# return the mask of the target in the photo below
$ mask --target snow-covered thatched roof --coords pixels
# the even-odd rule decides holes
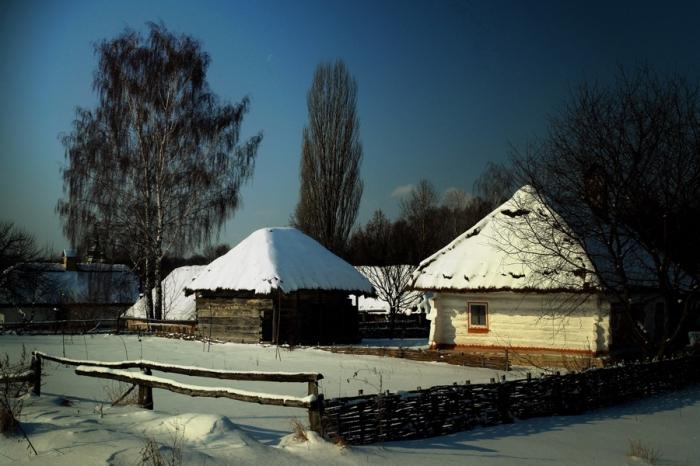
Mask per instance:
[[[247,291],[262,295],[266,295],[277,289],[287,293],[299,290],[334,290],[372,294],[373,290],[369,281],[351,265],[328,250],[312,238],[293,228],[279,227],[275,228],[265,228],[255,231],[224,255],[211,262],[201,274],[187,287],[187,291]]]
[[[531,186],[525,186],[516,192],[513,197],[490,213],[473,227],[421,263],[414,273],[414,288],[424,290],[445,290],[462,291],[479,290],[490,291],[503,290],[526,291],[569,290],[574,291],[599,287],[599,281],[590,259],[578,242],[572,240],[573,236],[562,232],[568,230],[563,220],[544,203]],[[555,224],[559,228],[550,228]]]
[[[184,291],[187,286],[191,284],[198,274],[206,269],[207,266],[201,265],[196,265],[192,266],[184,266],[175,269],[162,280],[162,298],[163,320],[196,320],[195,313],[196,309],[195,296],[191,294],[187,296]],[[129,317],[146,318],[145,298],[141,297],[137,302],[126,311],[125,315]],[[155,288],[151,293],[155,300]]]

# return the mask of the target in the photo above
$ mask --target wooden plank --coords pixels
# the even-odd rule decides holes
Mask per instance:
[[[228,316],[224,317],[218,316],[208,317],[210,316],[199,317],[199,325],[231,325],[231,326],[256,328],[260,326],[261,322],[261,318],[258,314],[257,316]]]
[[[230,318],[259,318],[261,312],[269,307],[249,308],[221,307],[207,308],[198,307],[197,314],[198,319],[215,317]]]
[[[214,388],[183,384],[173,381],[143,374],[114,369],[109,369],[100,367],[78,366],[75,371],[76,375],[81,375],[120,381],[147,387],[162,389],[194,397],[228,398],[240,401],[253,402],[260,404],[304,408],[309,408],[314,398],[286,397],[277,395],[249,392],[228,388]]]

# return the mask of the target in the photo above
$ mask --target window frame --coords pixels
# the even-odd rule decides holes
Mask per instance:
[[[489,319],[488,302],[479,302],[475,301],[467,303],[468,323],[468,333],[489,333]],[[472,324],[472,306],[484,306],[484,317],[485,323],[484,325]]]

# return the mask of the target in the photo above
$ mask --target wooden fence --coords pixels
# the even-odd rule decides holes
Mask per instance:
[[[700,356],[689,356],[680,358],[651,362],[629,364],[562,375],[555,374],[513,381],[501,381],[488,384],[457,384],[403,392],[322,400],[320,411],[322,434],[329,439],[341,438],[349,444],[365,444],[384,441],[421,438],[443,435],[480,426],[490,426],[533,417],[575,414],[682,387],[688,384],[700,381]]]
[[[113,362],[69,359],[35,351],[32,355],[32,368],[34,379],[34,394],[40,394],[42,359],[68,365],[77,366],[75,372],[79,375],[115,380],[132,384],[129,392],[138,386],[139,390],[139,405],[153,410],[153,387],[195,397],[221,397],[260,404],[304,408],[309,410],[309,422],[314,430],[320,431],[320,419],[318,397],[318,381],[324,378],[321,373],[297,372],[269,372],[214,370],[190,366],[173,365],[143,360]],[[229,380],[277,382],[307,382],[308,396],[302,397],[253,392],[225,387],[215,387],[192,385],[152,376],[153,370],[162,372]],[[142,373],[126,371],[137,367]]]
[[[183,335],[195,335],[197,330],[197,320],[158,320],[129,317],[124,317],[119,320],[121,324],[120,328],[130,331],[143,332],[166,333],[173,333]]]
[[[84,319],[62,320],[40,321],[14,322],[7,322],[0,324],[0,331],[12,331],[24,333],[75,334],[79,334],[101,332],[111,332],[115,330],[119,330],[119,319],[114,318],[107,318],[103,319]]]
[[[402,319],[395,322],[393,333],[390,328],[390,323],[387,321],[362,321],[358,323],[359,332],[362,338],[428,338],[430,328],[429,321],[425,320],[422,324],[415,319],[411,320],[406,320]]]

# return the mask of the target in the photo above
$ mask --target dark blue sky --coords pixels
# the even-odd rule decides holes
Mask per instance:
[[[208,77],[213,91],[233,102],[248,94],[253,102],[242,131],[247,135],[265,132],[253,181],[244,189],[243,207],[227,225],[218,241],[234,244],[258,227],[286,224],[297,200],[301,133],[307,118],[305,98],[317,63],[342,57],[358,82],[365,189],[358,221],[364,223],[375,209],[382,208],[392,217],[398,214],[399,193],[425,176],[441,193],[454,186],[468,191],[488,161],[506,161],[511,145],[518,147],[546,130],[548,116],[556,113],[572,88],[585,81],[608,82],[619,67],[646,63],[662,72],[679,72],[696,81],[700,73],[700,2],[550,2],[440,1],[352,2],[306,1],[255,2],[94,1],[4,1],[0,23],[0,219],[12,220],[58,250],[66,246],[54,208],[62,187],[58,168],[65,162],[58,135],[69,130],[75,107],[95,105],[90,82],[95,65],[92,43],[115,36],[128,26],[142,31],[147,21],[163,21],[172,31],[188,33],[201,41],[213,60]]]

